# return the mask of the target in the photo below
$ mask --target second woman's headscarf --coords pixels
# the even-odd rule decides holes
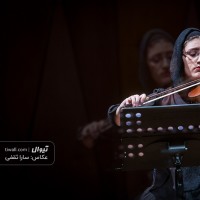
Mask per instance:
[[[140,44],[139,59],[139,80],[143,88],[143,92],[144,92],[148,93],[153,91],[153,88],[154,90],[156,86],[150,74],[149,68],[147,64],[147,51],[149,47],[150,46],[154,43],[156,43],[160,40],[163,39],[172,43],[173,45],[174,43],[174,39],[170,34],[163,30],[158,28],[154,28],[156,29],[152,29],[146,32],[143,37]]]

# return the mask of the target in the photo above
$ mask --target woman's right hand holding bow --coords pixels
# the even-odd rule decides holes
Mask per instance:
[[[147,96],[146,94],[142,94],[140,95],[136,94],[131,96],[130,96],[122,101],[120,105],[117,109],[116,111],[115,122],[119,127],[120,125],[120,112],[123,107],[136,107],[141,106],[144,102],[146,100]]]

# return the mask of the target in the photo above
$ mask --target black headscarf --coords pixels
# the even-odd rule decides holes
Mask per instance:
[[[181,83],[183,80],[182,81],[184,70],[184,64],[182,59],[182,55],[185,41],[187,41],[190,37],[199,35],[200,37],[200,30],[196,28],[188,28],[184,30],[183,30],[180,34],[176,40],[174,47],[174,48],[170,65],[171,76],[174,87],[175,86]]]
[[[149,46],[150,45],[155,41],[157,41],[161,39],[166,39],[164,40],[171,42],[173,45],[174,43],[174,38],[168,33],[161,29],[155,28],[157,29],[152,29],[145,33],[142,39],[140,44],[139,57],[139,80],[143,89],[143,91],[148,93],[152,91],[156,86],[150,74],[149,69],[147,65],[146,59],[147,55],[147,50]]]

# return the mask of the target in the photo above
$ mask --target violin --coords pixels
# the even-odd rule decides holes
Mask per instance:
[[[189,98],[194,99],[196,98],[200,103],[200,79],[197,79],[192,81],[170,88],[165,90],[158,93],[154,93],[147,96],[147,100],[142,104],[146,104],[157,100],[163,98],[172,94],[177,93],[179,92],[193,87],[193,89],[189,91],[188,96]]]

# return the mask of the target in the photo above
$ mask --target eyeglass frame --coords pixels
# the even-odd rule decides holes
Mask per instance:
[[[200,55],[200,51],[199,49],[198,54],[193,57],[189,54],[189,52],[182,53],[182,54],[184,57],[188,57],[189,59],[194,61],[198,60],[198,59]],[[196,53],[195,52],[195,54],[196,54]]]
[[[196,60],[200,55],[200,51],[199,49],[198,56],[195,57],[195,58],[190,55],[188,55],[188,52],[183,53],[181,54],[185,57],[187,57],[191,60],[196,61]],[[184,42],[184,48],[188,42],[194,39],[199,38],[200,38],[200,35],[194,35],[196,36],[192,36]]]

